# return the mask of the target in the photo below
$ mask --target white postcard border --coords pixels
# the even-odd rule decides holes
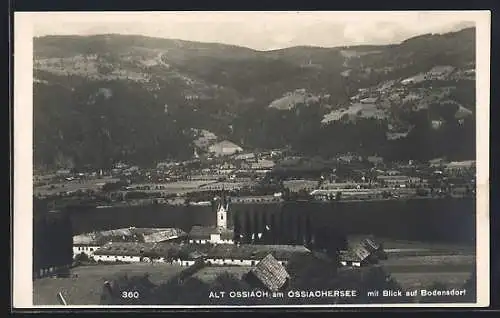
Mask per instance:
[[[78,308],[178,308],[188,309],[225,308],[294,308],[397,307],[488,307],[490,300],[490,266],[489,171],[489,115],[491,16],[490,11],[431,11],[463,16],[463,20],[476,22],[476,96],[477,102],[476,110],[477,196],[476,211],[477,303],[415,304],[313,305],[266,305],[244,306],[201,305],[197,306],[108,306],[100,305],[78,306],[33,306],[32,253],[33,224],[32,220],[33,164],[33,28],[36,18],[50,19],[50,15],[66,15],[77,14],[81,17],[86,14],[95,18],[97,13],[101,19],[105,14],[119,15],[120,13],[114,12],[105,13],[101,12],[57,12],[15,12],[14,18],[14,173],[13,236],[13,258],[12,304],[13,308],[61,309]],[[396,11],[386,12],[342,12],[343,17],[364,14],[363,19],[372,14],[395,15]],[[128,12],[122,13],[147,19],[149,12]],[[327,12],[317,12],[322,15]]]

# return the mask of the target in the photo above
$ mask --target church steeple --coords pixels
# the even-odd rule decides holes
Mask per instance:
[[[217,208],[217,227],[221,228],[222,229],[227,229],[227,214],[229,207],[225,194],[223,193],[219,201]]]

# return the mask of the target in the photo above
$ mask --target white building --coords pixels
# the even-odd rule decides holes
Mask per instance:
[[[229,229],[227,223],[228,219],[229,203],[224,196],[218,203],[216,213],[216,227],[193,226],[189,234],[189,238],[188,242],[194,244],[234,244],[233,238],[234,234],[233,230]]]
[[[81,254],[86,254],[89,258],[93,257],[95,251],[97,251],[103,242],[98,239],[94,233],[83,234],[77,235],[73,237],[73,258],[75,258]]]
[[[143,241],[147,243],[156,243],[169,241],[171,242],[183,239],[187,234],[180,229],[174,228],[137,228],[132,227],[105,231],[80,234],[73,237],[73,258],[80,254],[85,254],[90,258],[96,260],[95,253],[98,250],[103,246],[111,242],[117,243],[126,242],[136,243],[139,241]]]
[[[227,141],[222,141],[213,145],[208,148],[209,152],[214,154],[216,156],[223,156],[232,155],[239,152],[240,152],[244,150],[239,146],[231,142],[226,140]]]
[[[98,250],[94,255],[94,260],[102,262],[120,262],[135,263],[139,262],[152,263],[169,263],[181,266],[192,266],[196,261],[201,260],[208,264],[214,265],[255,266],[270,253],[281,265],[286,265],[290,259],[295,255],[301,255],[310,253],[310,250],[303,246],[279,245],[243,245],[221,244],[212,245],[208,244],[202,245],[184,245],[172,243],[161,243],[155,244],[126,242],[116,243],[110,242]]]

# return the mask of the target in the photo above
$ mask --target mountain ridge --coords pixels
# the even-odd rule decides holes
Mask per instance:
[[[171,157],[188,158],[194,151],[193,137],[188,132],[193,128],[210,130],[222,139],[232,140],[247,149],[279,148],[290,147],[301,153],[329,157],[341,152],[377,153],[398,159],[446,155],[454,158],[471,157],[475,153],[473,124],[475,105],[475,28],[466,28],[457,32],[413,37],[398,44],[353,46],[330,48],[300,46],[270,51],[259,51],[237,46],[128,35],[74,36],[41,37],[34,40],[34,66],[35,164],[40,165],[79,165],[110,166],[115,160],[136,161],[142,164]],[[426,142],[422,138],[436,144],[418,154],[412,144]],[[453,136],[463,136],[463,149],[448,145]],[[388,141],[386,134],[407,137]],[[325,116],[333,111],[333,121],[324,122]],[[334,138],[339,134],[345,137],[345,141]],[[279,106],[270,108],[286,96]]]
[[[76,38],[107,37],[119,37],[140,38],[149,40],[162,41],[164,40],[189,44],[216,45],[247,49],[256,52],[260,52],[262,53],[279,51],[296,48],[327,49],[343,49],[356,48],[360,49],[365,48],[369,48],[388,47],[397,45],[422,38],[433,36],[440,36],[444,35],[451,36],[459,33],[470,32],[475,32],[475,27],[464,27],[464,28],[451,32],[431,33],[427,33],[413,36],[401,41],[387,44],[370,44],[350,45],[328,46],[306,45],[297,45],[275,49],[266,49],[262,50],[240,45],[217,42],[208,42],[188,40],[173,38],[161,37],[136,34],[104,33],[81,35],[77,34],[57,35],[43,35],[33,37],[36,41],[49,39]]]

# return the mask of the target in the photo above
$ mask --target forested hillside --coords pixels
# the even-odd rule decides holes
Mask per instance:
[[[192,128],[209,130],[222,139],[228,139],[247,149],[279,148],[288,147],[305,155],[328,157],[347,152],[355,152],[365,155],[377,154],[392,159],[428,159],[443,155],[451,159],[474,159],[475,152],[475,29],[470,28],[457,32],[439,35],[422,35],[394,45],[329,48],[299,47],[264,52],[227,45],[120,35],[76,36],[51,36],[36,38],[34,42],[34,141],[35,165],[42,167],[108,167],[114,162],[122,160],[144,165],[171,158],[191,158],[194,149]]]

